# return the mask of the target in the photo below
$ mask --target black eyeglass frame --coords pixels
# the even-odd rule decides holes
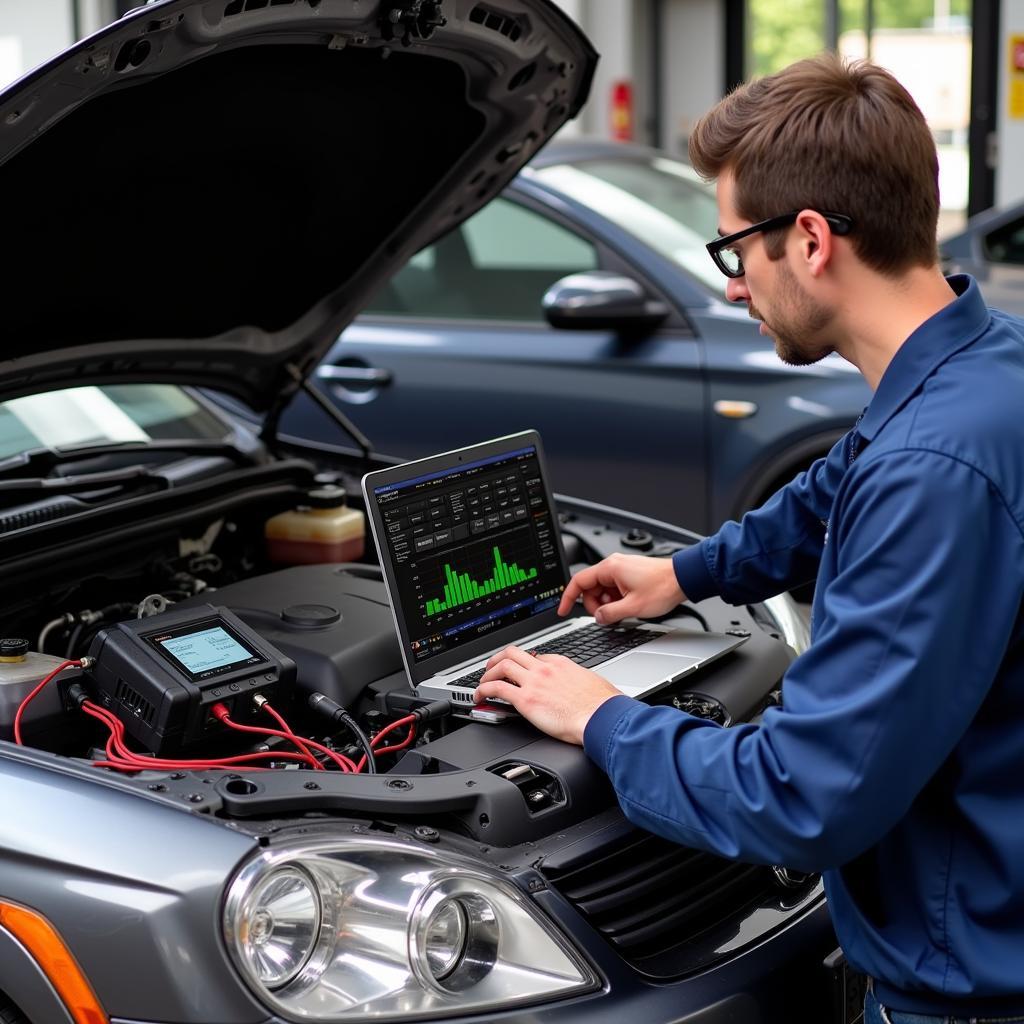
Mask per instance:
[[[774,230],[793,224],[804,210],[800,210],[770,218],[734,233],[716,238],[706,244],[706,249],[719,270],[728,278],[737,278],[745,275],[741,258],[738,269],[734,270],[727,265],[721,255],[721,251],[739,240],[756,233]],[[833,233],[838,236],[848,235],[853,227],[853,220],[846,215],[832,212],[816,211],[825,219]]]

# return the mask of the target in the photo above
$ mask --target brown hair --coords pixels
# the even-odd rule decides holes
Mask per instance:
[[[739,86],[699,120],[689,140],[690,162],[703,177],[712,180],[728,169],[734,176],[736,213],[752,222],[806,208],[849,215],[855,225],[849,237],[855,253],[864,263],[883,274],[896,275],[914,266],[932,267],[937,261],[938,165],[934,141],[919,108],[904,87],[886,70],[864,61],[846,63],[831,53],[798,62],[771,76]],[[783,254],[784,232],[766,235],[768,257],[776,259]]]

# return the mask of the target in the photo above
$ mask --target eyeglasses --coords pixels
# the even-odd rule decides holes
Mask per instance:
[[[739,240],[756,233],[770,231],[793,224],[802,211],[796,211],[771,218],[755,224],[737,232],[714,239],[706,245],[707,251],[721,272],[729,278],[739,278],[745,273],[739,251],[731,247]],[[853,221],[846,215],[828,212],[821,213],[835,235],[842,236],[849,234],[853,226]]]

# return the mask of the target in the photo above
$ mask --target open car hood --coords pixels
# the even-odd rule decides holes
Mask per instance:
[[[207,386],[233,394],[256,410],[268,410],[314,367],[373,290],[418,249],[464,219],[495,195],[586,99],[597,55],[575,25],[547,0],[392,0],[159,0],[86,39],[0,93],[0,192],[4,197],[3,247],[6,265],[0,400],[77,384],[167,382]]]

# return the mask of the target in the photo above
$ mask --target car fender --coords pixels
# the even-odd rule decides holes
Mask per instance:
[[[34,1024],[75,1024],[63,1002],[35,959],[14,935],[4,928],[0,928],[0,989],[15,1006]]]
[[[736,502],[733,517],[738,519],[744,512],[762,503],[777,489],[804,469],[817,459],[826,455],[840,438],[847,433],[847,429],[834,428],[802,439],[786,448],[763,463],[751,477]]]

